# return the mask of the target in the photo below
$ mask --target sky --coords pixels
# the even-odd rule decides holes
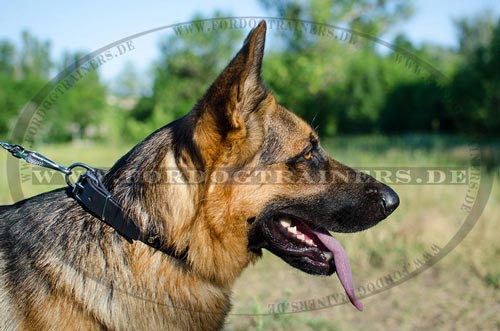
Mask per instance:
[[[115,41],[133,34],[157,27],[188,21],[196,11],[208,17],[217,9],[231,16],[263,16],[267,14],[256,0],[239,1],[229,0],[216,1],[206,0],[186,0],[182,1],[152,0],[112,2],[107,0],[97,1],[78,1],[46,0],[37,2],[25,0],[8,1],[0,0],[0,39],[6,39],[18,43],[21,31],[28,30],[38,38],[50,40],[53,54],[56,59],[66,50],[91,52]],[[456,32],[453,25],[453,19],[476,14],[487,10],[500,17],[500,0],[422,0],[414,1],[415,15],[410,19],[397,25],[385,38],[390,41],[392,36],[400,32],[405,34],[415,43],[430,42],[450,47],[456,47],[457,43]],[[159,34],[152,34],[135,40],[134,50],[126,54],[118,61],[102,66],[101,71],[106,81],[112,80],[120,71],[126,62],[132,62],[140,71],[145,71],[157,56]]]

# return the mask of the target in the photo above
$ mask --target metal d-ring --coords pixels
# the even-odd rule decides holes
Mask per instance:
[[[73,188],[75,187],[75,183],[71,182],[70,177],[72,173],[73,175],[73,169],[79,167],[81,167],[87,170],[87,172],[94,173],[95,171],[95,169],[84,163],[78,162],[77,162],[68,166],[67,168],[69,171],[69,172],[65,174],[65,178],[66,182],[69,187]]]

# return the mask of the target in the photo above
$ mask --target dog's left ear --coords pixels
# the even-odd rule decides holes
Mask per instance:
[[[268,92],[262,83],[261,70],[265,44],[266,22],[262,20],[248,35],[241,49],[210,87],[194,109],[200,117],[198,133],[203,136],[198,138],[205,141],[202,147],[207,148],[206,144],[217,144],[234,136],[239,131],[245,131],[245,123],[251,113],[255,111],[258,105],[266,96]]]

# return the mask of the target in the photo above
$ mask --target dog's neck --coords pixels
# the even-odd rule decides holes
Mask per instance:
[[[220,229],[226,225],[226,220],[235,215],[228,215],[229,209],[226,204],[215,209],[208,199],[205,184],[200,171],[181,149],[174,151],[173,134],[174,128],[168,126],[147,137],[148,142],[137,145],[114,166],[105,176],[105,183],[130,217],[135,220],[142,230],[151,233],[156,233],[166,246],[175,248],[176,253],[181,254],[187,252],[185,263],[189,269],[211,282],[225,288],[230,287],[250,261],[246,244],[247,234],[237,229],[234,237],[228,238],[220,235]],[[238,247],[240,251],[228,250],[227,247]],[[151,146],[159,146],[152,150]],[[213,195],[209,199],[215,199]],[[237,245],[233,241],[239,241]]]

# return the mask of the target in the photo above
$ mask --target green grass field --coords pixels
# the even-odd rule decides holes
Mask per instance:
[[[365,310],[361,314],[348,304],[318,310],[285,314],[268,314],[271,305],[281,303],[297,304],[314,302],[326,296],[343,293],[337,277],[319,277],[307,275],[290,267],[278,258],[266,253],[261,261],[246,269],[234,288],[234,306],[225,330],[496,330],[500,330],[500,244],[497,233],[500,226],[500,183],[495,176],[499,169],[494,167],[481,180],[494,181],[492,191],[485,209],[478,221],[462,242],[448,255],[429,269],[393,288],[376,295],[363,299]],[[444,247],[461,228],[468,214],[461,209],[466,198],[468,186],[443,184],[423,185],[396,184],[392,186],[400,195],[401,205],[389,219],[362,233],[335,235],[342,243],[350,258],[356,285],[366,288],[385,276],[403,270],[420,270],[419,265],[426,261],[426,253],[432,253],[435,246]],[[392,138],[372,136],[368,137],[357,136],[326,140],[324,144],[333,156],[341,162],[360,168],[381,167],[467,167],[471,164],[470,149],[465,138],[453,137],[411,136]],[[36,146],[36,150],[65,165],[78,161],[101,167],[110,166],[132,146],[108,146],[88,144]],[[5,169],[7,153],[1,152],[0,157],[0,204],[12,203]],[[34,186],[28,181],[22,185],[24,197],[30,196],[54,188],[47,186]],[[499,149],[488,143],[483,158],[489,166],[493,165]]]

